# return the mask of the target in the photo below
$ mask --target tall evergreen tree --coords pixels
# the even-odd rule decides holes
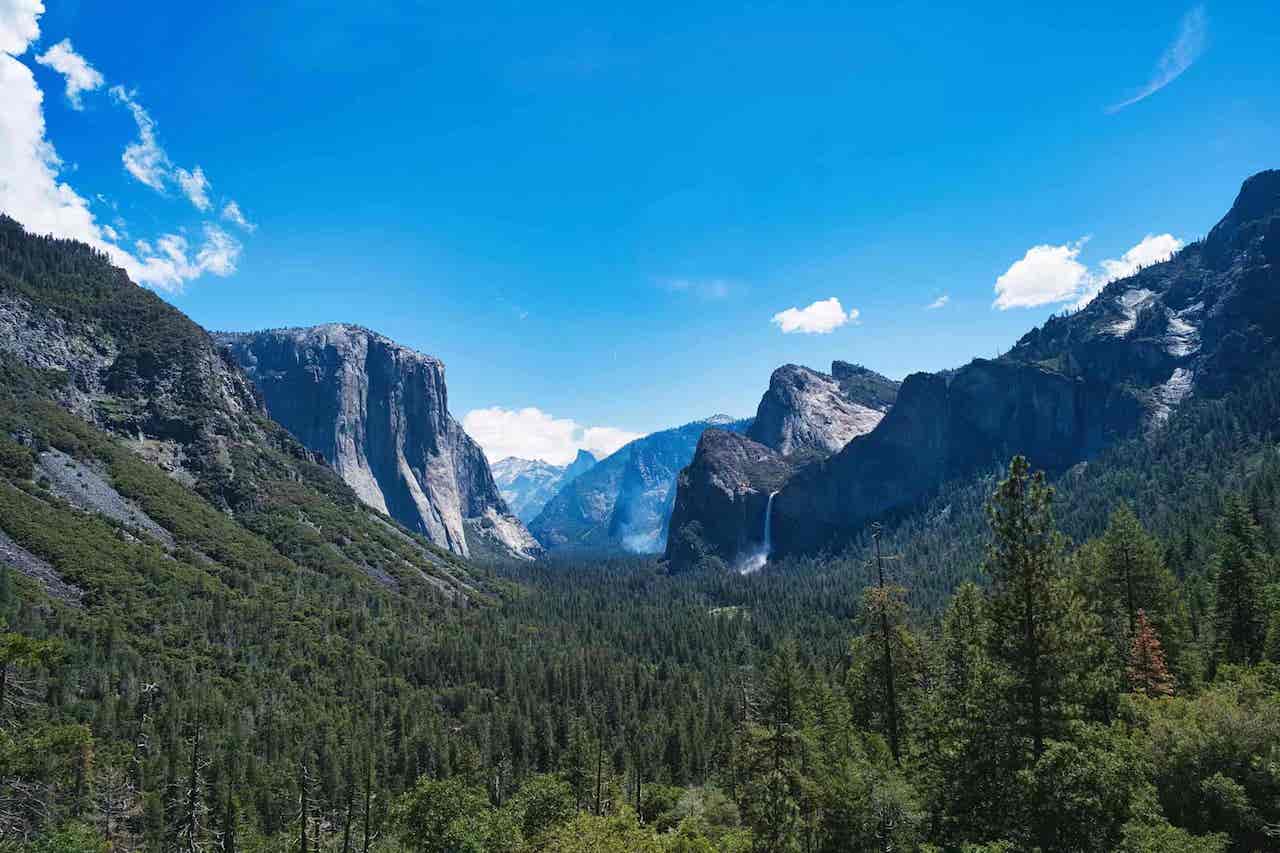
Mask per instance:
[[[993,626],[989,638],[991,658],[1007,666],[1013,677],[1013,692],[1010,697],[1017,733],[1028,740],[1035,759],[1043,753],[1046,738],[1054,731],[1062,716],[1063,673],[1057,661],[1067,640],[1061,606],[1067,592],[1062,582],[1064,539],[1054,527],[1051,510],[1053,493],[1042,472],[1032,473],[1027,459],[1017,455],[1011,462],[1008,477],[1000,483],[986,510],[993,537],[985,567],[991,581],[988,609]]]
[[[811,750],[806,686],[794,641],[786,641],[772,656],[765,675],[758,719],[744,745],[747,754],[743,763],[751,774],[743,798],[744,817],[754,832],[754,849],[760,853],[787,853],[799,849],[802,814],[808,780],[806,774]]]
[[[1214,628],[1215,634],[1215,663],[1253,663],[1261,659],[1266,633],[1266,620],[1262,602],[1263,569],[1260,531],[1242,498],[1234,495],[1227,498],[1217,532],[1214,560],[1215,582]]]

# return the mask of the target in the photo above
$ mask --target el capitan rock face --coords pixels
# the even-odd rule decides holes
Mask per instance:
[[[1004,462],[1014,453],[1026,454],[1034,465],[1055,474],[1126,437],[1159,427],[1189,394],[1220,394],[1277,349],[1280,322],[1280,171],[1267,171],[1247,180],[1230,212],[1203,241],[1187,246],[1171,259],[1111,283],[1080,312],[1055,318],[1024,336],[1011,351],[994,360],[978,359],[954,371],[907,376],[891,409],[873,430],[852,440],[836,454],[799,465],[778,492],[772,508],[772,541],[775,554],[809,553],[840,548],[880,514],[921,501],[946,482]],[[760,518],[745,517],[746,533],[733,526],[740,513],[707,495],[679,495],[680,524],[697,523],[705,551],[730,562],[760,524]],[[781,443],[789,434],[768,424],[757,434]],[[689,477],[689,489],[716,483],[714,477]],[[689,561],[690,552],[668,551],[674,566]],[[670,540],[680,537],[674,516]]]
[[[269,413],[308,447],[324,456],[365,503],[384,512],[441,547],[467,557],[479,539],[487,552],[493,546],[516,557],[534,557],[540,548],[503,502],[482,450],[449,414],[443,363],[358,326],[330,324],[308,328],[273,330],[251,333],[219,333],[214,335],[260,390]]]

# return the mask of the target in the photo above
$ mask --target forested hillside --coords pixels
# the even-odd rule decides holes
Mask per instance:
[[[203,331],[80,245],[32,238],[10,223],[0,233],[0,303],[11,333],[0,368],[0,851],[845,851],[850,850],[1243,851],[1278,849],[1280,808],[1280,373],[1267,361],[1221,398],[1187,401],[1157,430],[1121,443],[1048,483],[1023,459],[950,487],[927,506],[889,518],[842,554],[783,561],[743,578],[712,556],[678,576],[651,560],[552,561],[479,567],[428,545],[361,503],[344,483],[265,416],[239,370],[219,359]]]

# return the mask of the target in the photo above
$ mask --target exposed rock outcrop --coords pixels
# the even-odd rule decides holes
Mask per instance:
[[[808,553],[841,547],[877,516],[922,501],[943,484],[1023,453],[1037,466],[1055,474],[1128,436],[1159,426],[1191,394],[1214,395],[1226,391],[1276,349],[1280,331],[1280,171],[1268,171],[1247,180],[1231,210],[1204,241],[1187,246],[1174,257],[1109,284],[1083,311],[1055,318],[1024,336],[1010,352],[994,360],[978,359],[955,371],[908,376],[884,419],[869,433],[853,438],[838,454],[801,465],[779,490],[772,509],[772,537],[775,553]],[[705,552],[729,561],[760,526],[759,517],[747,516],[715,495],[679,495],[676,505],[689,508],[673,517],[672,542],[683,539],[676,526],[696,524]],[[757,434],[794,442],[801,431],[772,428]],[[692,471],[688,488],[715,486],[715,478]],[[668,552],[677,567],[699,555],[676,549]]]
[[[540,550],[503,501],[482,451],[449,413],[443,363],[363,328],[341,323],[315,327],[246,333],[220,333],[215,336],[261,391],[268,412],[308,447],[324,456],[363,501],[458,555],[470,555],[468,531],[504,548],[510,555],[531,558]]]
[[[668,430],[657,432],[629,443],[565,485],[529,525],[536,539],[548,549],[569,548],[599,551],[626,550],[635,553],[661,553],[666,546],[666,534],[674,500],[677,475],[693,457],[700,436],[710,428],[742,432],[751,422],[720,415]]]
[[[897,395],[898,384],[865,368],[838,361],[833,363],[831,375],[793,364],[785,365],[772,372],[769,388],[760,402],[755,419],[747,434],[752,439],[784,455],[807,451],[828,455],[839,451],[853,438],[871,431],[888,411]]]

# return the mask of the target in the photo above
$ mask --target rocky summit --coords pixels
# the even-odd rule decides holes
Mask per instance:
[[[855,438],[874,430],[895,402],[900,384],[864,367],[835,360],[830,375],[791,363],[775,370],[752,423],[743,435],[712,429],[703,433],[690,466],[679,475],[665,554],[674,565],[684,565],[714,553],[743,570],[766,557],[771,524],[770,498],[801,466],[834,454]]]
[[[1019,452],[1052,474],[1092,457],[1123,438],[1161,427],[1172,411],[1191,395],[1216,396],[1234,388],[1242,376],[1274,351],[1280,331],[1280,171],[1266,171],[1246,181],[1230,211],[1204,240],[1188,245],[1170,259],[1110,283],[1082,310],[1055,318],[1024,336],[1009,352],[996,359],[978,359],[952,372],[911,374],[902,384],[894,403],[873,430],[852,440],[836,454],[799,464],[778,489],[772,512],[772,545],[778,554],[811,553],[840,547],[881,514],[918,503],[942,486]],[[745,543],[759,538],[763,504],[744,514],[693,490],[724,487],[732,475],[699,473],[717,459],[698,460],[681,479],[672,526],[670,557],[677,565],[703,553],[734,561]],[[805,432],[783,426],[766,431],[773,442],[794,441]],[[772,385],[766,399],[782,397]]]
[[[853,438],[871,431],[892,406],[899,384],[863,367],[835,361],[830,375],[791,363],[779,368],[772,374],[769,388],[760,402],[755,419],[747,434],[752,439],[784,455],[805,451],[827,454],[838,452]]]
[[[503,500],[483,452],[448,411],[444,363],[361,327],[342,323],[314,327],[271,330],[251,333],[216,333],[215,338],[261,391],[268,413],[311,449],[322,455],[366,504],[381,511],[440,546],[465,557],[474,552],[531,558],[542,550]]]

